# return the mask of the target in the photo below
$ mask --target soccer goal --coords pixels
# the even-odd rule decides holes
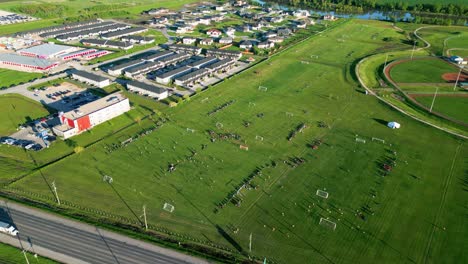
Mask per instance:
[[[217,122],[216,125],[216,127],[220,129],[221,128],[223,128],[223,124],[219,122]]]
[[[318,59],[319,57],[319,55],[311,55],[310,57],[314,59]]]
[[[301,63],[304,64],[311,64],[309,63],[311,62],[307,61],[302,60]]]
[[[293,117],[294,115],[294,114],[290,112],[286,112],[286,115],[289,117]]]
[[[103,177],[103,181],[109,183],[110,185],[113,181],[113,178],[107,175],[104,175]]]
[[[319,226],[320,225],[321,225],[331,229],[334,230],[336,229],[336,223],[324,218],[320,218]]]
[[[268,91],[268,87],[264,86],[259,86],[258,89],[259,91],[266,92]]]
[[[208,102],[209,98],[207,97],[203,99],[202,98],[201,103],[205,103]]]
[[[264,139],[262,136],[258,136],[258,135],[254,138],[259,141],[263,141]]]
[[[327,199],[329,195],[328,192],[326,192],[321,190],[317,190],[316,195],[323,198]]]
[[[175,210],[175,207],[172,205],[168,203],[164,203],[163,210],[167,211],[171,213]]]
[[[355,138],[355,141],[359,143],[366,143],[366,140],[361,138],[357,138],[359,137]]]
[[[378,138],[372,137],[372,141],[377,141],[383,144],[385,144],[385,140]]]
[[[190,128],[186,128],[186,131],[192,133],[196,132],[195,131],[195,130]]]
[[[241,150],[245,150],[248,151],[249,149],[249,147],[245,145],[241,145],[239,146]]]
[[[257,105],[253,102],[249,102],[249,107],[254,107]]]

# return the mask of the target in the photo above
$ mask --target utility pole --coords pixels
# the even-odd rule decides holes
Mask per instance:
[[[463,67],[464,66],[461,66],[459,72],[455,83],[454,86],[453,90],[455,91],[456,88],[458,84],[459,80]]]
[[[252,234],[251,232],[249,239],[249,252],[251,252],[252,248]]]
[[[58,203],[60,206],[60,200],[57,192],[57,188],[55,184],[55,181],[53,181],[51,185],[52,185],[52,188],[56,197]]]
[[[143,205],[143,212],[145,227],[146,232],[148,229],[147,221],[146,212],[146,205]]]

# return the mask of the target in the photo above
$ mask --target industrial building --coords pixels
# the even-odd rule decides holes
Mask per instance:
[[[83,45],[90,46],[97,46],[105,48],[123,49],[126,50],[133,48],[133,44],[126,42],[108,40],[92,39],[84,39],[80,41]]]
[[[168,56],[158,59],[158,61],[162,62],[165,66],[183,61],[191,57],[192,56],[191,54],[180,52],[182,53],[178,53]]]
[[[135,81],[131,81],[127,83],[127,89],[130,91],[139,93],[140,95],[144,95],[155,99],[160,100],[167,98],[169,94],[168,93],[167,89],[160,87],[152,85],[147,84],[142,82]]]
[[[43,72],[51,69],[57,66],[59,64],[50,60],[33,57],[22,56],[15,54],[0,54],[0,66],[3,68],[13,69],[23,71],[30,71]]]
[[[74,79],[78,80],[78,81],[93,85],[100,88],[110,85],[110,80],[107,78],[91,73],[84,71],[76,70],[72,72],[71,77]]]
[[[120,115],[130,110],[129,100],[120,93],[114,93],[87,104],[68,112],[59,114],[59,117],[61,124],[52,128],[55,134],[66,139],[79,134]]]
[[[45,43],[47,44],[43,44],[19,50],[18,52],[20,55],[32,57],[37,57],[43,59],[48,59],[52,58],[57,57],[64,54],[73,52],[77,50],[77,48],[75,47],[55,44],[53,43]]]
[[[58,57],[61,59],[64,60],[68,60],[77,58],[94,53],[98,50],[94,49],[83,49],[85,50],[80,50],[73,52],[64,54]]]
[[[20,32],[16,34],[16,36],[20,36],[35,35],[44,33],[49,32],[55,32],[60,30],[71,29],[87,25],[90,25],[102,23],[102,20],[99,20],[95,19],[97,20],[92,20],[79,22],[63,24],[62,25],[46,27],[33,30]]]
[[[165,50],[163,51],[158,51],[158,52],[147,56],[143,58],[144,60],[149,61],[153,61],[158,60],[162,58],[167,56],[172,55],[175,53],[171,51],[167,51]]]
[[[186,66],[183,66],[170,71],[160,74],[156,76],[156,81],[159,83],[163,84],[167,84],[171,82],[171,80],[178,76],[179,76],[191,71],[191,68]]]
[[[94,27],[88,29],[83,27],[83,30],[77,30],[71,31],[65,30],[62,32],[58,32],[61,34],[56,36],[56,39],[60,41],[68,41],[91,37],[118,31],[124,30],[131,27],[129,25],[125,24],[109,22],[105,22],[110,24],[104,26]],[[46,33],[49,34],[58,34],[56,33]]]

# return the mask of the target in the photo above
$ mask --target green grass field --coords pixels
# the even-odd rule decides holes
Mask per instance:
[[[45,116],[50,112],[40,104],[32,100],[22,96],[18,95],[0,95],[0,113],[2,113],[0,116],[0,136],[6,136],[16,131],[19,125],[23,124],[28,121],[31,121],[39,117]]]
[[[431,43],[429,50],[437,56],[447,56],[447,50],[454,48],[468,48],[466,43],[468,43],[468,29],[465,27],[460,27],[456,26],[450,27],[436,26],[422,29],[417,32],[420,36]]]
[[[466,113],[466,109],[468,109],[468,97],[458,97],[438,96],[434,102],[433,111],[435,111],[446,115],[450,117],[468,124],[468,116]],[[430,107],[432,102],[433,98],[432,96],[420,96],[415,98],[416,100],[427,107]]]
[[[252,255],[279,263],[332,263],[467,262],[464,250],[468,226],[464,218],[466,198],[463,182],[466,165],[463,159],[468,154],[465,142],[417,122],[390,109],[372,97],[356,92],[357,84],[350,72],[355,61],[383,48],[382,37],[394,37],[396,42],[389,49],[404,48],[401,38],[387,23],[357,21],[353,20],[302,43],[198,95],[174,108],[161,109],[169,121],[153,133],[140,138],[127,146],[108,153],[108,149],[154,123],[149,119],[105,139],[81,152],[46,167],[9,186],[9,190],[54,204],[54,198],[47,185],[52,181],[56,182],[61,200],[69,204],[101,211],[139,221],[142,205],[146,205],[150,225],[238,251],[248,252],[249,234],[253,236]],[[248,187],[238,192],[239,207],[229,203],[215,214],[215,207],[252,174],[256,175]],[[211,140],[206,130],[239,135],[241,139]],[[337,223],[336,231],[318,224],[322,217]],[[394,161],[398,165],[384,178],[382,165]],[[291,141],[286,138],[302,123],[308,126]],[[400,130],[387,129],[385,122],[394,120],[403,124]],[[176,206],[172,214],[161,209],[165,201]],[[316,194],[317,188],[329,192],[328,199],[319,198]],[[207,114],[232,99],[232,104],[211,115]],[[315,151],[308,145],[319,139],[324,143]],[[112,186],[102,181],[103,175],[112,175]],[[293,158],[303,158],[304,162],[297,166],[291,165]],[[169,163],[177,164],[175,173],[167,172]],[[322,54],[319,59],[311,59],[310,54]],[[240,144],[248,145],[249,151],[239,149]],[[267,92],[259,91],[258,86],[268,87]],[[319,122],[325,123],[329,128],[318,127]],[[384,145],[372,137],[386,140]],[[356,138],[364,139],[366,143],[357,143]],[[301,64],[306,58],[310,64]]]
[[[439,59],[435,58],[433,59],[417,59],[419,60],[408,61],[398,64],[391,68],[390,75],[395,82],[400,83],[447,83],[441,76],[445,73],[455,73],[458,71],[457,68]]]
[[[6,244],[0,243],[0,257],[1,255],[0,263],[5,264],[9,264],[26,263],[26,260],[21,250],[12,246]],[[29,262],[30,263],[53,264],[59,263],[49,259],[38,256],[36,259],[33,254],[29,253],[27,253],[27,258]]]
[[[40,73],[30,73],[17,71],[13,70],[5,69],[0,68],[0,90],[2,87],[5,88],[9,87],[12,85],[17,85],[17,84],[29,82],[31,80],[42,77],[44,75]]]

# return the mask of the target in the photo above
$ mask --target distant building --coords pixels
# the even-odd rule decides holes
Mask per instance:
[[[71,77],[81,82],[87,83],[96,86],[100,88],[110,85],[110,80],[107,78],[91,73],[84,71],[82,71],[76,70],[72,72]]]
[[[221,36],[222,34],[222,32],[220,30],[216,29],[211,29],[207,30],[206,34],[210,36],[211,37],[212,37],[216,38]]]
[[[76,47],[61,45],[50,43],[46,43],[48,44],[43,44],[19,50],[18,52],[20,55],[32,57],[37,57],[43,59],[48,59],[56,57],[59,57],[60,55],[76,51],[77,49]]]
[[[134,92],[138,93],[141,95],[147,96],[158,100],[162,100],[168,97],[168,90],[164,88],[157,86],[148,84],[141,82],[135,81],[131,81],[126,84],[128,90]]]
[[[220,38],[219,41],[220,44],[232,44],[233,40],[231,37],[222,37],[224,38]]]
[[[133,44],[129,42],[115,41],[110,40],[92,39],[85,39],[81,40],[81,43],[86,46],[96,46],[106,48],[110,48],[127,50],[133,48]]]
[[[182,41],[183,43],[183,44],[187,45],[191,45],[195,43],[197,39],[193,37],[184,37]]]
[[[252,42],[247,40],[246,41],[242,41],[239,46],[242,49],[246,49],[248,50],[252,48],[253,46]]]
[[[451,56],[450,59],[451,62],[461,65],[463,64],[467,64],[467,63],[462,57],[458,56]]]
[[[8,53],[3,53],[5,54],[0,54],[0,67],[22,71],[29,71],[42,72],[47,71],[59,65],[58,63],[46,59],[42,59],[35,57],[20,56],[20,55]],[[1,82],[0,85],[1,87]]]
[[[258,48],[263,49],[267,49],[272,48],[274,47],[274,43],[273,42],[265,41],[264,42],[260,42],[257,46]]]
[[[213,43],[213,39],[211,38],[206,38],[200,41],[201,46],[202,45],[212,45]]]
[[[336,17],[334,15],[330,14],[326,15],[325,14],[322,18],[323,20],[328,21],[332,21],[336,20]]]
[[[120,93],[114,93],[84,105],[78,108],[68,112],[59,114],[59,117],[61,124],[53,127],[53,130],[56,135],[64,138],[65,139],[69,138],[91,129],[95,126],[105,122],[122,114],[130,110],[129,100]]]
[[[150,44],[155,42],[155,40],[153,37],[135,36],[126,36],[121,38],[122,41],[127,42],[141,44]]]
[[[311,16],[310,15],[308,11],[306,10],[297,10],[293,12],[293,16],[300,18],[307,17]]]

